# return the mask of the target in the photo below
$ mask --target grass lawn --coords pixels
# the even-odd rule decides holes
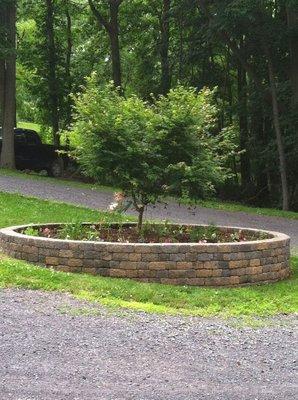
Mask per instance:
[[[230,317],[231,316],[269,316],[284,313],[293,313],[298,311],[298,297],[297,293],[298,271],[298,257],[292,257],[293,276],[289,279],[273,284],[230,289],[178,287],[155,284],[146,284],[124,279],[116,279],[58,272],[40,268],[24,262],[0,256],[0,288],[15,287],[53,291],[68,292],[78,298],[96,301],[111,307],[122,307],[156,313]],[[84,221],[97,221],[101,218],[112,220],[122,218],[118,215],[114,215],[60,203],[34,199],[17,195],[0,193],[0,227],[27,223]]]
[[[278,283],[238,288],[224,288],[226,289],[181,287],[157,284],[147,284],[135,282],[131,280],[89,276],[85,274],[74,274],[58,272],[33,266],[23,262],[4,257],[0,261],[0,287],[14,287],[52,291],[69,292],[77,298],[98,302],[109,307],[124,307],[130,309],[166,314],[173,314],[228,317],[237,316],[272,316],[278,314],[287,314],[297,312],[298,308],[297,284],[298,280],[298,258],[293,256],[292,261],[294,273],[292,278]]]
[[[226,202],[216,199],[212,200],[200,200],[189,203],[192,205],[196,205],[201,207],[234,212],[242,212],[273,217],[281,217],[291,219],[298,219],[298,212],[289,211],[285,211],[277,209],[267,208],[253,207],[234,202]],[[33,173],[29,174],[5,169],[0,169],[0,176],[13,176],[25,179],[36,180],[53,183],[65,186],[75,187],[85,189],[99,190],[103,191],[112,192],[119,189],[96,184],[90,184],[72,180],[70,179],[55,179]],[[169,201],[177,201],[177,199],[170,198]]]
[[[22,121],[18,122],[17,126],[20,128],[26,129],[30,129],[35,131],[39,133],[40,133],[41,127],[39,124],[32,123],[30,122],[25,122]]]
[[[28,223],[66,222],[84,221],[89,222],[95,222],[104,219],[112,221],[118,221],[124,218],[114,212],[114,214],[92,210],[78,206],[74,206],[57,202],[36,199],[36,198],[25,197],[17,194],[11,194],[0,192],[0,227],[16,225],[20,225]],[[124,220],[130,220],[126,216]]]

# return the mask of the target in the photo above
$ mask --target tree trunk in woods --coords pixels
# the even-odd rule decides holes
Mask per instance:
[[[56,72],[57,62],[56,47],[55,43],[54,30],[54,15],[53,0],[45,0],[46,10],[46,19],[45,23],[48,57],[48,79],[49,101],[49,108],[51,124],[54,145],[59,146],[60,142],[59,127],[59,112],[58,89]]]
[[[298,11],[295,11],[294,8],[289,5],[287,8],[287,21],[290,34],[289,49],[290,47],[290,78],[292,86],[293,96],[293,103],[296,108],[298,112]]]
[[[1,59],[0,60],[0,126],[3,126],[4,112],[4,98],[5,90],[4,92],[5,82],[5,61]]]
[[[240,138],[240,148],[241,152],[240,159],[241,186],[244,193],[248,190],[251,182],[251,170],[249,152],[249,139],[248,122],[247,117],[248,113],[247,104],[247,85],[246,72],[242,67],[241,63],[238,63],[238,114],[239,118]]]
[[[90,8],[92,12],[95,17],[97,22],[100,27],[104,27],[109,36],[110,42],[111,55],[112,71],[112,77],[114,84],[115,88],[120,88],[121,93],[122,91],[121,63],[120,51],[119,38],[119,23],[118,19],[119,13],[119,8],[123,0],[109,0],[109,20],[103,16],[99,10],[96,7],[93,0],[88,0]]]
[[[5,84],[5,58],[4,54],[0,54],[0,124],[1,128],[3,126],[4,110],[4,106]],[[5,28],[6,21],[5,23],[6,6],[4,5],[0,5],[0,47],[5,48],[5,44],[3,28],[4,30]]]
[[[111,52],[112,68],[112,74],[115,87],[120,88],[120,91],[122,86],[121,71],[120,49],[119,42],[119,25],[118,21],[119,7],[120,3],[112,1],[110,3],[110,27],[109,32]]]
[[[268,71],[271,93],[272,101],[273,119],[273,123],[275,131],[278,150],[279,160],[279,165],[281,181],[282,189],[282,196],[283,210],[289,210],[289,193],[287,181],[286,164],[285,152],[282,137],[280,122],[279,110],[278,101],[277,90],[274,70],[272,58],[268,46],[264,43],[264,49],[267,57],[268,65]]]
[[[9,46],[4,63],[2,61],[1,77],[2,93],[1,106],[3,114],[2,137],[2,147],[0,161],[0,167],[5,168],[15,168],[14,139],[14,133],[16,109],[16,5],[14,1],[12,1],[5,6],[6,10],[4,14],[5,16],[5,22],[4,26],[7,45]]]
[[[66,13],[66,29],[67,41],[66,64],[66,70],[67,88],[68,92],[67,97],[66,123],[66,127],[69,127],[72,119],[72,104],[71,100],[70,93],[72,93],[72,89],[71,68],[71,60],[73,43],[72,42],[72,21],[69,9],[69,3],[67,4]]]
[[[167,94],[170,89],[171,83],[170,69],[169,62],[169,51],[170,29],[170,14],[171,0],[163,0],[163,6],[161,18],[160,22],[161,36],[161,46],[160,50],[161,62],[161,94]]]

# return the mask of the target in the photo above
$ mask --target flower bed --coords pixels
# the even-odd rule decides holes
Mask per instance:
[[[132,278],[144,282],[155,282],[178,285],[213,286],[234,286],[246,284],[276,281],[288,277],[290,273],[289,258],[290,258],[289,237],[279,233],[227,227],[220,227],[216,228],[222,233],[218,236],[234,241],[219,243],[206,243],[206,241],[177,243],[137,243],[113,242],[94,240],[69,240],[40,236],[30,236],[23,233],[38,234],[45,232],[55,234],[69,225],[50,224],[7,228],[0,230],[0,245],[3,252],[12,257],[44,265],[61,271],[74,272],[81,272],[110,277]],[[195,229],[203,231],[200,226],[192,225],[184,227],[186,231]],[[127,230],[133,224],[128,224],[123,227]],[[174,227],[179,225],[170,225]]]

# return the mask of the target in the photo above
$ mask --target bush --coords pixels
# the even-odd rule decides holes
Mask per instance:
[[[88,81],[84,92],[75,99],[76,120],[70,135],[71,141],[76,147],[76,156],[85,174],[102,183],[114,185],[121,188],[126,196],[132,198],[134,208],[139,212],[139,227],[141,228],[145,205],[156,202],[160,196],[171,193],[191,197],[206,197],[214,192],[214,186],[225,178],[227,172],[223,167],[223,157],[219,151],[222,141],[211,134],[216,120],[217,109],[212,103],[213,92],[207,89],[198,93],[193,89],[186,89],[180,86],[170,91],[169,96],[162,96],[150,104],[134,96],[125,99],[111,85],[98,89],[94,75]]]

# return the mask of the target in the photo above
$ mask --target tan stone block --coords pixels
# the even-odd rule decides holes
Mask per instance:
[[[119,265],[120,270],[121,269],[130,270],[134,270],[138,268],[138,264],[137,262],[129,261],[121,261]]]
[[[249,266],[252,267],[256,267],[261,265],[260,259],[252,259],[251,261],[250,259]]]
[[[229,279],[229,284],[232,285],[238,285],[240,282],[240,277],[238,276],[230,276]]]
[[[219,262],[217,261],[206,261],[205,263],[204,261],[203,267],[206,269],[218,269],[219,267]]]
[[[186,271],[184,270],[169,270],[168,273],[169,278],[185,278],[186,276]]]
[[[213,269],[209,270],[210,272],[210,276],[217,277],[223,276],[222,275],[222,270],[218,269]]]
[[[126,277],[129,278],[137,278],[138,276],[138,271],[136,270],[126,270]]]
[[[59,258],[57,257],[46,257],[45,259],[45,263],[48,265],[56,266],[59,265]]]
[[[148,270],[138,270],[138,276],[141,278],[151,278],[155,277],[157,272],[162,272],[162,271]],[[167,270],[162,270],[164,271],[163,272],[167,272]]]
[[[186,280],[186,284],[192,286],[204,286],[205,284],[205,278],[187,278]]]
[[[38,252],[38,248],[34,246],[24,245],[23,247],[22,245],[22,250],[24,253],[33,254],[37,254]]]
[[[117,252],[119,253],[113,253],[112,258],[115,261],[128,261],[129,259],[129,254],[131,253],[123,253]]]
[[[262,242],[264,241],[260,242],[256,244],[255,245],[255,249],[258,250],[267,250],[269,247],[268,242]]]
[[[179,279],[162,278],[161,278],[160,281],[162,284],[177,285],[178,285],[179,281]]]
[[[148,262],[159,261],[159,254],[155,253],[143,253],[145,254],[134,253],[137,254],[139,256],[141,256],[141,260],[145,262]]]
[[[67,250],[61,249],[63,250],[59,250],[59,257],[73,258],[73,251],[71,250]]]
[[[221,253],[230,253],[232,250],[232,246],[230,245],[218,245],[218,247],[217,251]]]
[[[129,261],[133,261],[138,262],[136,261],[141,261],[142,255],[139,253],[130,253],[129,256]]]
[[[92,268],[84,267],[82,269],[83,274],[84,273],[93,275],[97,275],[97,268],[91,267]]]
[[[126,273],[127,271],[123,269],[124,270],[118,269],[110,269],[110,277],[119,277],[124,278],[126,277]]]
[[[83,261],[80,259],[71,258],[67,260],[69,261],[67,262],[70,267],[82,267],[83,265]]]
[[[211,278],[206,278],[205,285],[216,286],[227,286],[231,284],[230,282],[231,282],[230,277],[213,277]]]
[[[102,253],[100,256],[101,260],[105,261],[109,261],[112,260],[112,255],[113,254],[109,253],[105,252],[107,253]]]
[[[180,270],[185,269],[183,270],[193,269],[195,265],[196,264],[191,262],[187,262],[179,261],[181,262],[176,262],[176,268]]]
[[[147,265],[149,265],[149,269],[155,270],[170,269],[174,269],[176,268],[176,264],[175,262],[167,261],[162,261],[158,262],[151,262]]]
[[[242,260],[231,260],[233,261],[229,261],[229,268],[231,269],[244,267],[243,266]]]
[[[211,270],[203,269],[198,269],[200,270],[196,270],[196,277],[199,278],[212,277],[213,275],[213,271],[215,270],[209,269]]]

